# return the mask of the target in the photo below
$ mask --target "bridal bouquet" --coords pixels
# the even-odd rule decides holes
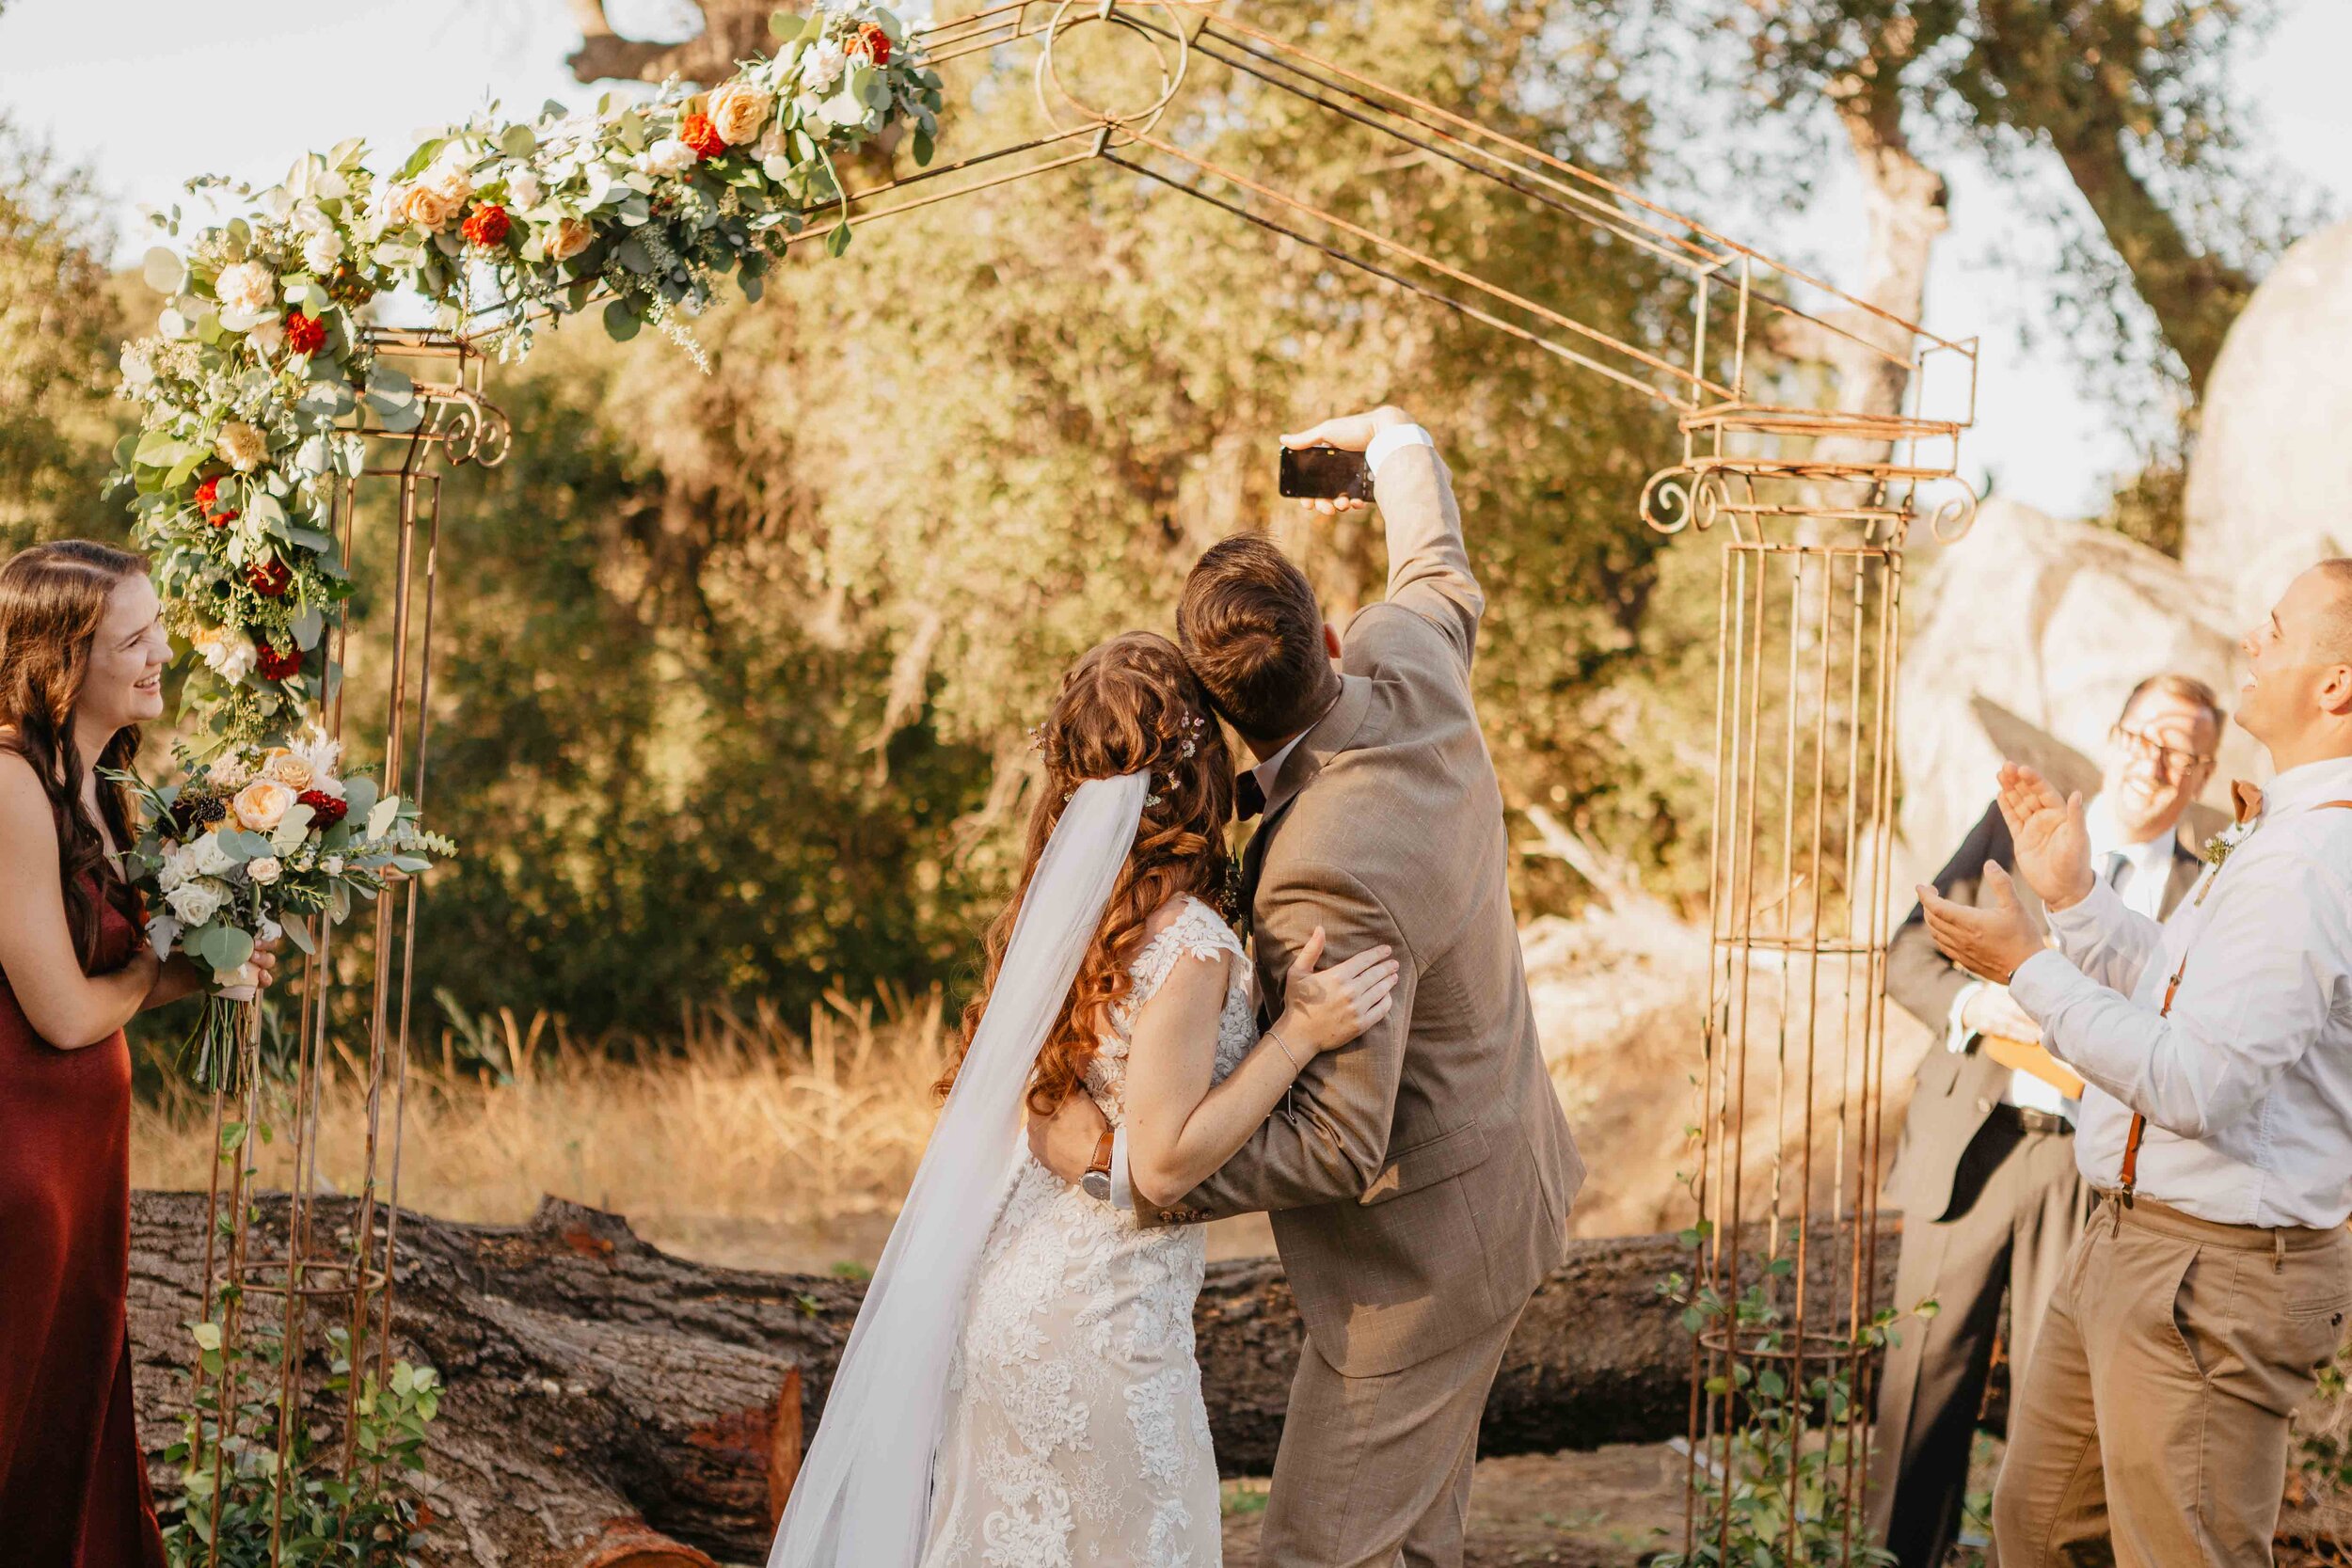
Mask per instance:
[[[418,827],[416,807],[396,795],[381,796],[371,778],[339,776],[340,745],[311,731],[281,748],[230,750],[176,786],[154,786],[127,772],[108,775],[130,787],[144,808],[141,834],[130,858],[135,880],[148,893],[152,912],[146,933],[158,958],[182,951],[211,975],[213,985],[183,1059],[194,1082],[208,1090],[230,1086],[244,1008],[253,1005],[252,956],[257,945],[283,935],[306,954],[314,951],[318,920],[337,924],[397,876],[419,873],[456,851],[453,843]]]

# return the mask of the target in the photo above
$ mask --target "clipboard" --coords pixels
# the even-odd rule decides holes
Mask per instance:
[[[2055,1087],[2067,1099],[2080,1099],[2087,1082],[2053,1056],[2042,1045],[1987,1033],[1979,1037],[1980,1049],[1994,1060],[2008,1068],[2024,1071]]]

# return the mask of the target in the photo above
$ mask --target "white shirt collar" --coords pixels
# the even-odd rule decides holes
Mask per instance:
[[[2352,756],[2313,761],[2280,772],[2263,786],[2265,816],[2285,810],[2303,810],[2330,800],[2352,799]]]
[[[2085,807],[2085,823],[2090,840],[2094,871],[2108,854],[2121,853],[2132,863],[2135,878],[2167,877],[2177,832],[2135,843],[2125,843],[2104,794],[2094,797]]]
[[[1274,753],[1252,768],[1269,810],[1274,802],[1274,785],[1287,759],[1310,732],[1302,731]]]

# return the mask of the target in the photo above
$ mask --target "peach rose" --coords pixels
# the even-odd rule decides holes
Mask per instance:
[[[705,112],[721,137],[733,147],[749,144],[758,136],[770,115],[771,104],[768,95],[746,81],[738,80],[727,83],[711,93]]]
[[[586,220],[574,217],[562,218],[547,240],[546,249],[548,260],[559,262],[576,256],[587,248],[593,238],[593,230]]]
[[[433,186],[421,183],[406,187],[397,195],[391,205],[391,215],[396,221],[413,224],[431,232],[437,232],[446,228],[457,209],[457,203]]]
[[[284,749],[272,750],[265,760],[262,770],[263,777],[283,784],[297,792],[309,789],[313,782],[312,770],[308,763]]]
[[[223,268],[215,281],[215,293],[221,304],[229,309],[257,316],[270,311],[276,304],[278,293],[277,276],[260,261],[246,261]]]
[[[277,780],[265,777],[251,782],[234,798],[231,810],[240,826],[257,832],[268,832],[275,830],[295,800],[295,791]]]

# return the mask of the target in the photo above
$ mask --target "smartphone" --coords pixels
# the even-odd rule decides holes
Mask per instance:
[[[1280,450],[1279,495],[1288,498],[1313,499],[1350,499],[1366,501],[1374,499],[1373,480],[1363,453],[1326,447],[1286,448]]]

